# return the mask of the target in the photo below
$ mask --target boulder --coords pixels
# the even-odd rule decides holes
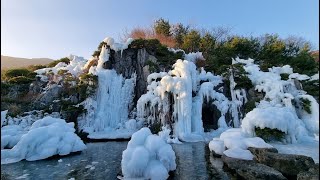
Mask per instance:
[[[263,153],[256,153],[255,156],[255,160],[261,163],[274,168],[279,171],[284,175],[287,177],[296,177],[298,173],[302,171],[306,171],[310,168],[315,165],[315,164],[312,158],[307,156],[301,155],[285,154],[281,154],[267,151]]]
[[[248,147],[248,149],[253,155],[258,156],[263,154],[267,152],[279,153],[277,152],[279,151],[275,148],[262,148]]]
[[[222,155],[222,159],[224,163],[224,169],[231,172],[238,179],[256,180],[259,179],[264,180],[269,179],[275,180],[273,179],[281,180],[285,180],[286,178],[278,171],[270,167],[263,164],[257,163],[251,160],[244,160],[232,158]]]
[[[62,91],[62,86],[57,84],[50,84],[45,92],[42,93],[40,98],[37,100],[41,103],[47,104],[52,102],[54,100],[60,97],[60,95]]]
[[[300,172],[297,176],[297,180],[319,180],[319,164],[316,164],[307,171]]]

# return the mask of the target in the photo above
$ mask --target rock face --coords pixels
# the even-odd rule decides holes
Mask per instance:
[[[50,103],[59,98],[62,91],[62,86],[57,84],[52,84],[48,86],[47,85],[47,90],[41,94],[39,98],[33,103],[37,106],[39,107],[36,107],[40,109],[46,106]]]
[[[112,68],[114,68],[118,74],[123,74],[121,75],[125,78],[131,78],[132,73],[136,73],[137,77],[136,78],[135,94],[134,103],[136,104],[137,100],[139,99],[141,95],[146,93],[147,83],[147,77],[150,73],[148,69],[149,68],[145,68],[145,63],[149,60],[154,61],[156,60],[154,56],[150,55],[145,48],[139,49],[128,48],[128,49],[123,50],[123,52],[119,51],[117,52],[111,51],[111,54],[110,59],[112,63]]]
[[[255,180],[259,179],[264,180],[268,179],[272,180],[276,179],[281,180],[285,180],[286,178],[278,171],[270,167],[263,164],[257,163],[253,161],[236,159],[227,157],[228,156],[223,155],[222,158],[223,161],[225,166],[223,167],[226,169],[232,173],[233,173],[236,178],[239,179]]]

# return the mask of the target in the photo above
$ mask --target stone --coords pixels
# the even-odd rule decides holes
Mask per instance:
[[[287,177],[293,177],[297,176],[298,173],[302,171],[306,171],[310,168],[315,165],[315,164],[312,158],[307,156],[301,155],[286,154],[282,154],[271,152],[265,152],[263,153],[257,153],[255,154],[255,158],[258,162],[274,168],[279,171],[284,175]]]
[[[45,107],[54,101],[54,100],[59,99],[60,96],[62,92],[62,86],[57,84],[48,84],[47,89],[47,90],[41,93],[38,98],[34,101],[34,106],[35,104],[36,109],[41,109]]]
[[[264,153],[269,152],[278,153],[278,150],[275,148],[262,148],[248,147],[248,149],[253,155],[258,156],[263,154]]]
[[[287,178],[283,176],[280,172],[275,169],[268,166],[260,163],[256,163],[255,161],[249,160],[244,160],[233,158],[227,157],[226,155],[222,155],[222,159],[224,163],[224,169],[231,172],[236,178],[237,179],[255,180],[258,179],[264,180],[266,179],[275,180],[273,179],[283,180],[287,179]]]
[[[300,80],[294,79],[293,79],[295,87],[299,90],[303,90],[302,85],[299,81]]]
[[[308,169],[310,170],[301,172],[297,175],[297,180],[319,180],[319,164],[316,164],[312,167]]]
[[[221,155],[216,153],[213,149],[211,152],[213,156],[213,157],[220,158],[221,158]]]

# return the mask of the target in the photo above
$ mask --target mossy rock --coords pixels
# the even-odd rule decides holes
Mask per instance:
[[[251,100],[249,101],[244,105],[244,109],[245,113],[246,114],[251,111],[256,107],[256,101],[255,100]]]
[[[305,111],[310,114],[312,113],[311,108],[311,101],[308,99],[304,98],[300,98],[300,103]]]
[[[162,126],[160,122],[155,122],[151,124],[150,123],[149,128],[152,134],[158,134],[159,131],[160,133],[161,129]]]
[[[285,73],[281,74],[280,73],[281,79],[282,80],[288,80],[289,78],[289,74]]]
[[[263,139],[267,142],[274,141],[272,140],[280,141],[284,139],[285,137],[285,132],[283,132],[277,129],[271,129],[266,127],[262,129],[259,127],[255,127],[255,132],[256,136],[257,136]]]

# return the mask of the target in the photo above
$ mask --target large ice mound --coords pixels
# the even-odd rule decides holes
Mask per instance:
[[[48,116],[33,123],[30,129],[30,131],[23,135],[18,143],[11,149],[1,150],[1,164],[5,164],[17,162],[25,159],[29,161],[33,161],[47,158],[54,155],[66,155],[75,152],[84,150],[86,147],[82,140],[75,134],[74,123],[66,123],[65,120]]]
[[[133,134],[131,139],[128,144],[127,148],[122,154],[122,162],[121,160],[122,172],[125,179],[132,178],[138,178],[156,180],[164,180],[168,178],[168,172],[176,169],[175,154],[171,146],[164,141],[161,137],[152,134],[149,128],[143,128]]]

